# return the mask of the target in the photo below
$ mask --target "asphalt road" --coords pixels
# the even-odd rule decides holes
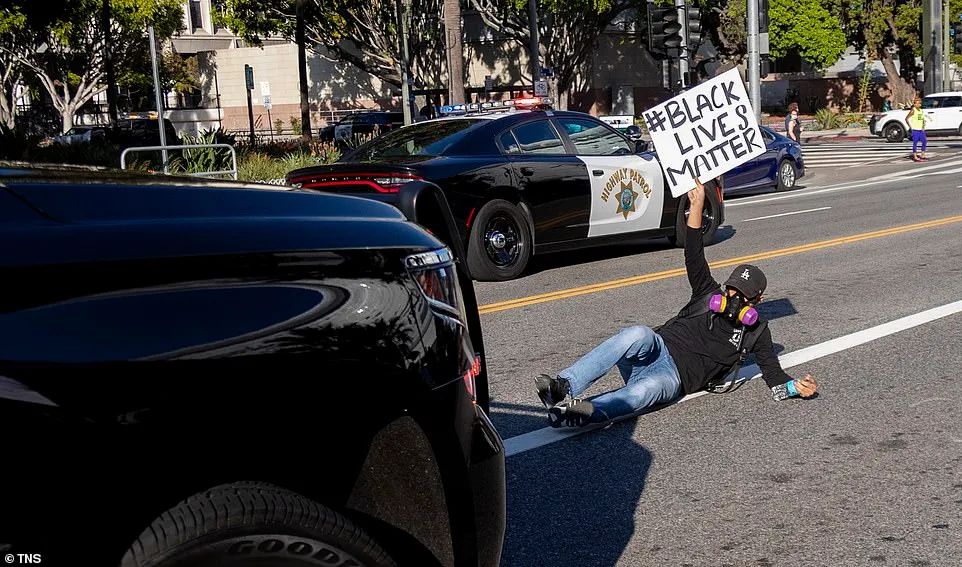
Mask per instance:
[[[508,521],[503,566],[633,566],[962,565],[962,387],[957,379],[962,359],[962,313],[956,313],[823,356],[816,353],[788,373],[810,372],[821,382],[818,398],[775,403],[760,379],[730,394],[700,396],[604,429],[517,452],[508,458]],[[725,226],[706,253],[710,262],[724,264],[752,254],[768,276],[769,290],[761,311],[770,318],[776,348],[784,355],[962,299],[962,149],[955,148],[924,164],[900,163],[820,171],[796,191],[728,199]],[[654,241],[538,259],[531,274],[512,282],[478,284],[491,382],[493,420],[509,446],[517,448],[518,436],[543,429],[548,423],[531,385],[534,375],[559,371],[603,339],[632,324],[658,325],[672,316],[691,294],[685,276],[669,271],[684,267],[682,250]],[[614,371],[587,393],[593,395],[621,384]],[[714,267],[716,279],[724,279],[732,267]],[[503,302],[545,293],[554,294],[509,304]]]

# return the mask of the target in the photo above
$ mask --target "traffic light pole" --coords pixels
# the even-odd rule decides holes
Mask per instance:
[[[677,10],[679,23],[682,31],[681,35],[681,41],[679,49],[678,69],[679,71],[678,76],[679,90],[684,90],[687,86],[686,81],[688,74],[689,66],[689,62],[687,49],[688,45],[688,31],[687,13],[685,3],[686,0],[674,0],[674,4]]]
[[[950,55],[952,52],[951,46],[952,46],[949,33],[950,27],[950,4],[949,0],[944,0],[943,7],[943,27],[942,72],[942,91],[951,91],[950,62]]]
[[[761,119],[760,86],[759,28],[759,7],[758,0],[747,0],[747,37],[748,65],[747,76],[749,89],[747,89],[757,121]]]

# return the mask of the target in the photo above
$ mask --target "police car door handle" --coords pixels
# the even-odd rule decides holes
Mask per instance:
[[[533,168],[524,166],[526,167],[520,167],[520,173],[523,175],[527,176],[531,176],[535,174],[535,172]]]
[[[604,175],[604,171],[602,170],[592,170],[592,174],[595,176],[602,176]]]

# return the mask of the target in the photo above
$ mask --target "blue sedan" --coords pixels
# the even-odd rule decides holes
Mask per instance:
[[[804,167],[800,144],[764,126],[759,126],[768,151],[724,174],[724,194],[759,192],[773,187],[778,191],[788,190],[794,187],[799,179],[804,176]]]

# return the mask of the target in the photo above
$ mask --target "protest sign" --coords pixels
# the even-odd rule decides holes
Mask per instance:
[[[644,112],[643,115],[665,175],[665,183],[675,198],[695,187],[694,177],[704,182],[720,175],[764,153],[766,148],[742,79],[737,69],[732,69],[669,100]]]

